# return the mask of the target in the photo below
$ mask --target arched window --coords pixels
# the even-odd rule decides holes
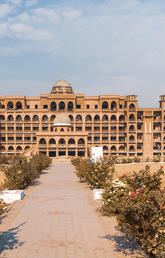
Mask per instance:
[[[62,138],[61,138],[58,143],[60,145],[65,145],[65,140]]]
[[[12,115],[9,115],[8,117],[8,121],[13,121],[14,119]]]
[[[120,153],[121,152],[125,151],[125,147],[124,146],[120,146],[119,149]]]
[[[100,116],[99,115],[95,115],[94,120],[94,121],[98,122],[96,121],[100,121]]]
[[[39,142],[39,144],[46,145],[46,140],[43,138],[41,138]]]
[[[69,102],[68,105],[68,111],[72,111],[73,109],[73,102]]]
[[[65,109],[65,103],[63,101],[59,103],[59,111],[64,111]]]
[[[6,150],[4,146],[0,146],[0,151],[6,151]]]
[[[78,145],[84,145],[85,143],[84,139],[82,138],[81,137],[78,141]]]
[[[85,119],[87,121],[92,121],[91,115],[87,115]]]
[[[135,129],[134,125],[132,125],[129,127],[129,131],[135,131]]]
[[[82,116],[81,115],[77,115],[76,117],[76,121],[82,121]]]
[[[116,120],[117,120],[115,115],[112,115],[111,118],[111,122],[116,122]]]
[[[21,102],[17,102],[16,105],[16,109],[19,110],[17,109],[22,109],[22,103]]]
[[[111,146],[111,152],[116,152],[116,146]]]
[[[70,140],[69,138],[68,144],[75,144],[75,141],[72,137]]]
[[[22,121],[22,116],[21,115],[17,115],[16,120],[17,121]]]
[[[51,138],[49,141],[49,144],[56,144],[56,143],[55,139]]]
[[[54,115],[52,115],[50,119],[51,123],[52,122],[55,120],[56,116]]]
[[[8,102],[7,107],[7,109],[13,109],[14,107],[14,106],[12,102]]]
[[[103,150],[108,151],[108,146],[103,146]]]
[[[30,146],[25,146],[25,150],[30,149]]]
[[[111,104],[111,110],[113,111],[117,110],[117,105],[115,101],[114,100]]]
[[[14,147],[13,146],[9,146],[8,149],[8,151],[14,151]]]
[[[135,138],[132,134],[129,138],[129,141],[135,141]]]
[[[135,151],[135,148],[132,144],[129,148],[129,151]]]
[[[108,121],[108,116],[107,115],[103,115],[102,120],[103,121]]]
[[[18,151],[22,151],[22,147],[21,146],[17,146],[16,150]]]
[[[108,102],[106,101],[105,100],[102,104],[102,109],[108,109]]]
[[[69,115],[70,120],[73,121],[74,120],[72,115]]]
[[[132,102],[129,106],[129,110],[135,110],[135,106]]]
[[[124,115],[120,115],[119,118],[119,122],[124,122],[125,120],[125,116]]]
[[[5,116],[4,115],[0,115],[0,120],[3,121],[5,120]]]
[[[48,121],[48,117],[49,116],[45,115],[42,117],[42,121],[45,121],[43,122]]]
[[[53,102],[51,104],[51,110],[54,110],[55,112],[56,108],[56,104],[57,103]]]
[[[34,115],[33,117],[33,121],[39,121],[39,119],[38,115]]]
[[[31,120],[29,115],[26,115],[24,119],[26,121],[30,121]]]
[[[61,127],[60,132],[64,132],[64,128],[62,128]]]
[[[134,114],[131,114],[129,117],[129,121],[135,121],[135,117]]]

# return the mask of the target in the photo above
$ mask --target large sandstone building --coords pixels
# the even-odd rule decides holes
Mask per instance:
[[[130,95],[126,96],[114,95],[86,96],[83,94],[74,94],[70,83],[60,79],[53,87],[50,94],[42,94],[38,97],[12,96],[6,96],[0,97],[0,153],[10,155],[32,153],[37,152],[45,154],[51,157],[57,157],[88,156],[90,152],[91,146],[102,146],[105,155],[114,154],[122,156],[138,156],[151,157],[158,154],[165,157],[165,96],[160,96],[160,108],[138,108],[137,95]]]

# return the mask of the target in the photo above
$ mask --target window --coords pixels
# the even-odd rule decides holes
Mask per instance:
[[[21,131],[22,129],[22,127],[16,127],[17,132],[18,131]]]
[[[35,105],[35,109],[38,109],[38,105]]]
[[[82,131],[82,127],[76,127],[76,131]]]
[[[86,127],[85,130],[87,131],[91,131],[92,129],[92,127]]]
[[[87,109],[91,108],[89,107],[91,106],[87,105]]]
[[[108,109],[108,102],[106,101],[105,100],[102,104],[102,109]]]
[[[16,141],[22,141],[22,137],[16,137]]]
[[[108,136],[103,136],[102,139],[104,141],[108,141]]]
[[[78,109],[81,109],[81,105],[76,105],[77,110]]]
[[[102,127],[103,132],[104,131],[108,131],[109,128],[107,127]]]
[[[27,136],[25,137],[24,138],[25,141],[30,141],[31,139],[31,137]]]
[[[119,108],[122,109],[122,104],[121,105],[120,103]]]
[[[14,137],[9,136],[8,139],[10,141],[14,141]]]
[[[34,132],[35,131],[39,131],[39,127],[33,127]]]
[[[30,131],[31,129],[31,127],[24,127],[25,132],[26,131]]]
[[[68,111],[72,111],[73,109],[73,104],[74,103],[70,102],[68,104]]]
[[[95,105],[95,109],[98,109],[98,105]]]
[[[28,109],[31,107],[28,105],[25,107]]]
[[[42,131],[48,131],[48,127],[42,127]]]
[[[9,132],[10,131],[13,131],[14,129],[14,127],[8,127]]]
[[[43,109],[47,109],[48,107],[48,105],[43,105]]]

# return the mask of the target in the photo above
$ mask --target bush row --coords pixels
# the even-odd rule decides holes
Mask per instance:
[[[9,189],[9,190],[18,189],[24,189],[29,185],[33,182],[32,181],[39,177],[39,175],[41,171],[49,166],[51,162],[51,159],[44,155],[35,155],[28,159],[25,157],[20,156],[16,156],[8,158],[4,157],[3,164],[2,166],[1,164],[1,169],[4,173],[6,178],[5,183],[3,187]]]
[[[76,168],[76,173],[79,178],[84,180],[92,188],[103,188],[104,192],[100,211],[103,215],[116,217],[118,224],[118,228],[130,236],[132,236],[151,257],[165,257],[165,191],[161,187],[163,173],[163,167],[161,166],[159,170],[153,173],[150,172],[150,167],[146,165],[145,169],[141,170],[137,173],[134,172],[132,175],[128,176],[124,173],[118,180],[118,184],[114,184],[113,177],[115,173],[114,166],[115,161],[112,157],[96,163],[90,163],[86,160],[77,159],[72,161]]]
[[[103,158],[102,162],[91,162],[90,160],[77,158],[76,159],[72,159],[72,163],[76,168],[76,172],[75,170],[76,175],[81,179],[79,180],[86,182],[90,188],[91,189],[96,189],[105,188],[108,182],[112,180],[114,172],[115,171],[113,166],[115,161],[115,158],[113,157]]]

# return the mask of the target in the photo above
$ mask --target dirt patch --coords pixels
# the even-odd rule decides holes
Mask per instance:
[[[137,163],[121,164],[117,164],[115,165],[116,177],[115,175],[116,179],[119,175],[119,178],[122,174],[131,175],[134,171],[137,172],[142,169],[144,169],[146,165],[149,165],[150,167],[151,172],[158,171],[156,170],[160,169],[160,166],[164,166],[163,167],[165,173],[165,162],[157,163],[148,162],[146,163]],[[163,185],[161,186],[165,186],[165,176],[163,176]]]

